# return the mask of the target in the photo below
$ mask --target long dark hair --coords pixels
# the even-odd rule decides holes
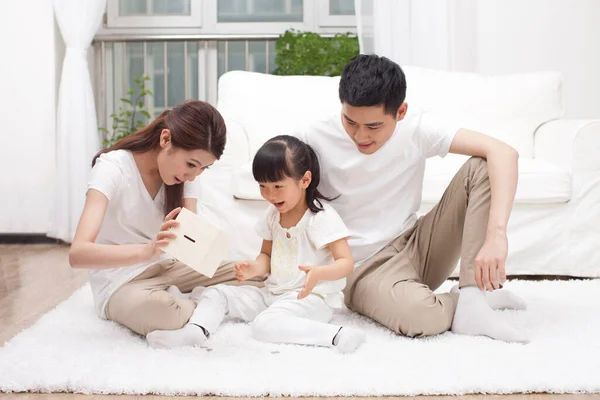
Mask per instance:
[[[171,143],[174,147],[189,150],[205,150],[219,159],[223,153],[226,142],[226,125],[220,113],[212,106],[206,102],[195,100],[188,100],[170,110],[166,110],[148,125],[134,134],[122,139],[109,148],[101,150],[93,159],[92,166],[96,163],[97,158],[102,154],[110,151],[122,149],[137,153],[141,153],[158,148],[160,144],[160,136],[163,129],[170,129]],[[164,210],[165,215],[174,209],[183,205],[183,183],[166,186]]]
[[[312,147],[295,137],[286,135],[280,135],[269,140],[259,149],[254,158],[252,167],[254,179],[258,182],[278,182],[288,177],[299,180],[303,177],[306,171],[310,171],[312,175],[312,179],[306,190],[306,200],[308,208],[315,213],[323,210],[323,206],[320,200],[332,201],[332,199],[321,194],[317,188],[320,182],[320,164],[317,155]]]

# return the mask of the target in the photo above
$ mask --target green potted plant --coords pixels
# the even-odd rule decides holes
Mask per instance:
[[[276,55],[275,62],[277,66],[273,73],[277,75],[306,75],[337,76],[341,75],[342,69],[351,58],[359,54],[359,45],[357,36],[351,33],[337,34],[332,37],[323,37],[316,33],[290,30],[282,34],[276,42]]]
[[[109,147],[121,139],[134,133],[139,129],[145,126],[145,121],[151,119],[151,115],[145,108],[145,97],[153,95],[152,91],[146,88],[146,81],[151,79],[146,76],[135,76],[134,81],[136,87],[127,91],[128,98],[120,98],[121,104],[118,111],[110,115],[112,122],[111,130],[102,127],[98,129],[105,134],[103,143],[105,147]]]

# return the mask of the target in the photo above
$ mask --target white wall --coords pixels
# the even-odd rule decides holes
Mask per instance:
[[[562,72],[564,81],[565,118],[600,118],[600,0],[387,0],[362,0],[363,5],[371,1],[375,8],[375,19],[365,25],[376,23],[374,28],[389,46],[383,51],[401,64],[422,66],[436,69],[471,72],[493,75],[551,70]],[[391,11],[396,15],[390,16],[390,4],[402,4],[401,9]],[[384,30],[381,23],[377,24],[377,18],[390,26]],[[364,46],[367,52],[373,51],[373,46]]]
[[[0,233],[44,233],[47,229],[52,198],[54,167],[54,146],[56,91],[57,76],[55,51],[57,47],[52,2],[47,0],[30,0],[26,1],[0,1],[0,52],[2,61],[0,65],[0,110],[2,114],[0,154]]]
[[[452,57],[450,56],[452,40],[450,40],[451,22],[450,16],[454,6],[454,2],[475,0],[356,0],[356,8],[358,12],[359,34],[362,52],[380,54],[385,55],[402,65],[413,65],[445,70],[450,69]]]
[[[451,3],[437,0],[412,0],[409,5],[410,25],[410,30],[408,34],[410,38],[410,56],[411,64],[416,65],[426,65],[436,69],[448,70],[450,66],[449,51],[450,40],[448,40],[449,22],[448,14]],[[413,23],[410,21],[422,21],[425,23]]]
[[[477,25],[478,29],[476,71],[487,74],[496,74],[542,70],[560,70],[564,75],[565,117],[579,117],[600,118],[600,1],[596,0],[486,0],[477,2]]]

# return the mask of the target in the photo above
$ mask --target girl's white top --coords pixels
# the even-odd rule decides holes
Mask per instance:
[[[270,205],[256,225],[256,231],[262,239],[272,241],[271,272],[264,286],[275,295],[302,290],[306,277],[306,273],[297,267],[302,266],[323,266],[335,262],[328,245],[337,240],[349,237],[349,232],[338,213],[329,204],[323,203],[324,210],[317,213],[307,210],[302,218],[294,227],[287,229],[283,228],[280,223],[280,214],[274,206]],[[333,307],[341,307],[342,290],[345,286],[346,278],[334,281],[320,281],[311,293],[321,296]]]

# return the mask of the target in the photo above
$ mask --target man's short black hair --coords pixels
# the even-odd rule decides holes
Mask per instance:
[[[404,102],[406,95],[406,80],[404,72],[399,65],[387,58],[374,55],[361,54],[351,59],[342,72],[339,87],[340,102],[356,107],[384,105],[384,113],[395,116],[400,106]]]

